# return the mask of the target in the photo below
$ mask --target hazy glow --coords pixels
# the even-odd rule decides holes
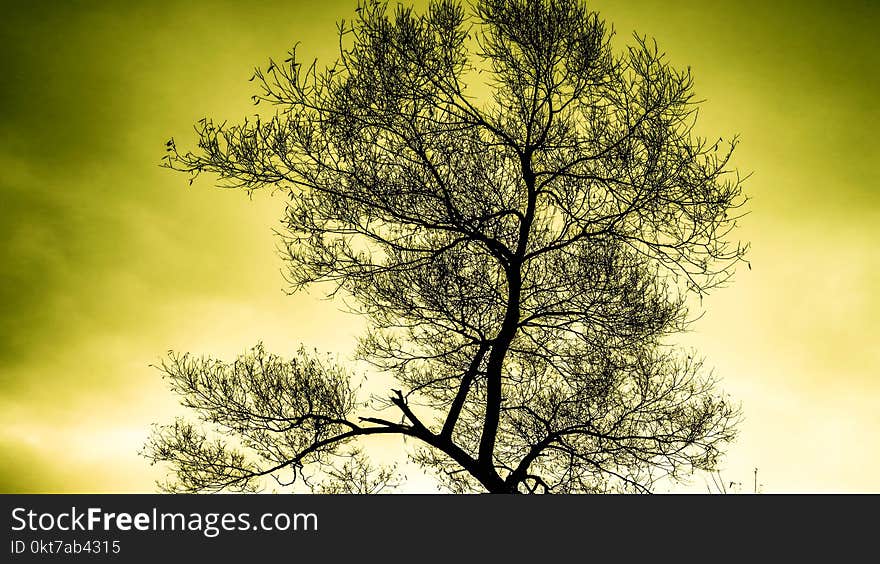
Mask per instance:
[[[187,189],[185,178],[157,168],[164,141],[173,134],[185,148],[191,123],[205,115],[236,120],[252,112],[248,77],[253,66],[282,55],[297,40],[306,54],[326,60],[335,51],[335,20],[351,15],[355,0],[317,3],[272,1],[245,7],[234,3],[201,2],[136,5],[82,2],[9,9],[2,20],[4,81],[0,103],[0,191],[0,408],[0,491],[151,491],[156,473],[136,454],[153,423],[175,412],[175,403],[151,364],[170,348],[230,358],[261,339],[273,352],[284,353],[303,343],[348,357],[361,323],[315,295],[285,296],[271,228],[277,227],[284,200],[261,193],[251,202],[242,194],[211,189],[207,178]],[[880,355],[876,334],[880,308],[880,201],[876,178],[880,60],[874,35],[880,9],[870,2],[626,2],[594,2],[624,40],[632,29],[654,36],[676,66],[692,66],[698,95],[705,99],[701,126],[708,135],[743,136],[736,165],[755,174],[746,187],[753,200],[739,237],[752,242],[751,270],[741,269],[733,284],[706,299],[707,314],[684,340],[702,350],[729,392],[742,401],[746,417],[739,442],[729,451],[725,479],[751,483],[754,466],[765,491],[879,491]]]

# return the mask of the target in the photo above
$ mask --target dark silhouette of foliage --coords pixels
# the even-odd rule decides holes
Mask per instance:
[[[230,364],[173,353],[162,366],[176,393],[203,419],[202,427],[180,421],[157,430],[144,452],[154,461],[172,464],[177,476],[166,488],[183,491],[250,490],[268,475],[286,485],[298,480],[321,491],[381,491],[395,480],[390,470],[372,467],[356,445],[367,435],[400,435],[416,445],[412,456],[452,492],[646,492],[661,477],[681,478],[696,469],[713,470],[724,445],[734,438],[738,410],[716,392],[699,359],[667,342],[693,322],[687,304],[728,280],[746,247],[727,240],[743,203],[742,178],[727,166],[736,141],[721,145],[694,134],[697,111],[690,72],[672,68],[654,42],[635,36],[633,46],[615,52],[606,23],[581,2],[565,0],[478,0],[470,12],[455,1],[432,1],[423,14],[375,1],[362,2],[353,22],[340,24],[340,55],[327,69],[303,65],[295,53],[254,73],[261,90],[254,102],[274,105],[275,113],[233,125],[205,119],[197,124],[198,150],[183,153],[169,140],[166,166],[192,174],[214,173],[223,186],[252,191],[269,186],[289,194],[283,237],[293,290],[321,282],[330,294],[346,298],[371,324],[358,346],[359,356],[400,383],[381,406],[361,399],[348,371],[305,350],[289,361],[266,353],[260,345]]]

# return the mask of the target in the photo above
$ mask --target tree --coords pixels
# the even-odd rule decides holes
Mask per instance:
[[[453,0],[433,0],[423,13],[370,0],[360,3],[353,22],[339,24],[339,60],[322,70],[301,63],[294,48],[287,59],[254,72],[261,89],[254,102],[274,105],[274,113],[232,126],[205,118],[197,124],[198,149],[183,153],[169,140],[166,167],[192,174],[213,173],[221,185],[251,192],[269,186],[289,195],[282,236],[293,290],[319,283],[331,296],[345,297],[371,324],[358,346],[359,356],[399,383],[381,403],[364,401],[349,370],[303,349],[289,361],[255,348],[231,363],[171,353],[161,367],[183,404],[198,413],[202,426],[180,420],[156,430],[144,452],[154,462],[170,463],[177,476],[164,487],[179,491],[253,490],[269,475],[282,484],[301,483],[327,491],[378,491],[393,481],[391,470],[372,466],[358,446],[371,435],[398,435],[415,444],[412,457],[452,492],[647,492],[661,476],[680,478],[696,469],[713,469],[724,445],[733,439],[739,410],[721,395],[692,352],[676,350],[668,340],[691,324],[690,302],[728,280],[747,247],[727,240],[744,202],[741,176],[728,165],[736,140],[723,147],[695,134],[697,107],[690,72],[672,68],[655,43],[637,35],[633,45],[617,53],[604,21],[582,3],[565,0],[478,0],[470,12]]]

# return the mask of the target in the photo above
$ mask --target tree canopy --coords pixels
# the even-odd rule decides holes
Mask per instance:
[[[339,58],[327,67],[302,63],[295,47],[288,58],[255,72],[256,102],[273,110],[237,124],[204,119],[197,123],[198,147],[184,152],[169,140],[166,166],[195,176],[210,172],[221,185],[250,192],[268,187],[288,195],[282,236],[292,290],[315,285],[348,302],[370,321],[357,355],[398,382],[378,403],[364,397],[351,370],[305,349],[287,360],[255,347],[231,363],[172,352],[161,367],[183,402],[199,416],[199,425],[183,419],[157,429],[144,452],[152,461],[170,464],[175,474],[165,487],[177,491],[251,490],[271,476],[281,484],[301,483],[319,491],[380,491],[396,482],[392,470],[371,464],[360,445],[372,435],[401,435],[414,445],[411,456],[452,492],[544,493],[646,491],[661,477],[681,478],[696,469],[713,469],[725,445],[734,438],[738,412],[694,353],[674,347],[670,339],[695,319],[687,306],[729,279],[747,247],[729,238],[743,206],[742,178],[728,163],[737,142],[697,136],[697,106],[690,71],[672,67],[654,41],[635,35],[630,46],[616,50],[608,25],[582,2],[563,0],[477,0],[470,9],[452,0],[433,0],[422,13],[372,0],[361,2],[352,21],[339,24]]]

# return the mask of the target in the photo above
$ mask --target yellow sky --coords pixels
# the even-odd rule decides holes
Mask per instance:
[[[146,5],[81,1],[49,8],[23,3],[2,21],[4,78],[0,108],[0,236],[0,470],[0,491],[151,491],[157,474],[137,453],[152,424],[174,412],[175,401],[151,365],[169,348],[230,358],[260,340],[280,355],[303,343],[349,357],[361,323],[315,295],[285,296],[273,234],[283,208],[282,198],[219,191],[205,178],[188,189],[185,178],[157,168],[165,139],[174,136],[185,147],[191,124],[205,115],[236,120],[251,112],[249,72],[271,56],[280,57],[297,40],[306,54],[327,60],[335,48],[335,20],[349,16],[356,2],[333,0],[320,3],[271,1],[248,7],[231,2],[153,3]],[[755,174],[745,187],[752,200],[739,237],[752,242],[752,270],[740,269],[734,283],[705,300],[706,315],[684,339],[704,353],[726,390],[742,402],[746,418],[738,442],[729,449],[725,478],[750,484],[754,466],[766,492],[880,491],[880,349],[877,345],[880,275],[880,195],[876,181],[879,60],[874,34],[880,10],[868,2],[604,2],[592,3],[624,38],[633,30],[655,36],[674,64],[692,67],[703,106],[701,128],[714,135],[742,134],[736,165]],[[414,479],[410,489],[421,490],[426,482]]]

